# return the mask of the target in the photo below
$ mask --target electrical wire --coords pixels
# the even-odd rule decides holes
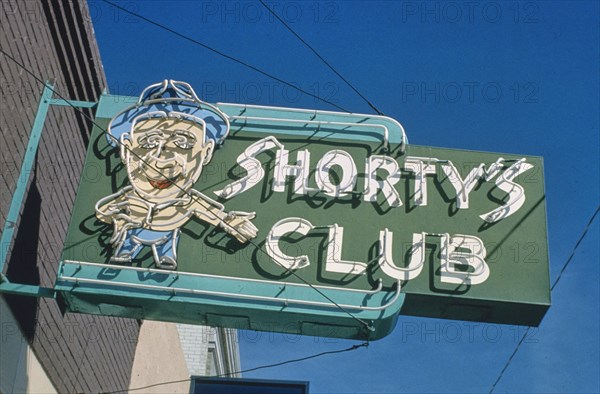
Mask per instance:
[[[123,8],[106,0],[100,0],[102,1],[157,26],[165,29],[175,34],[204,47],[220,55],[244,65],[264,75],[279,81],[297,89],[302,92],[328,103],[346,112],[348,111],[326,100],[322,99],[258,69],[252,66],[230,56],[222,53],[199,42],[158,23]],[[577,242],[555,281],[551,287],[552,292],[568,266],[571,262],[580,244],[584,238],[600,210],[600,206],[598,206]],[[337,351],[325,352],[299,359],[291,360],[285,362],[259,367],[244,371],[233,372],[228,375],[238,373],[247,372],[306,360],[327,354],[338,353],[354,350],[363,346],[368,346],[368,341],[361,345],[356,345],[350,348]],[[488,393],[492,394],[517,353],[528,334],[530,327],[528,327],[501,371],[498,377]],[[302,278],[293,271],[289,271],[295,276],[316,291],[341,310],[360,323],[369,329],[371,329],[370,325],[355,316],[334,301]],[[121,145],[121,142],[96,123],[93,119],[78,108],[52,88],[48,87],[51,91],[82,115],[103,132],[115,141]],[[44,86],[47,86],[45,82],[0,47],[0,52],[11,60]],[[188,381],[184,380],[168,382],[129,390],[130,391],[139,390],[152,387],[159,385],[169,384]],[[148,166],[154,169],[138,155],[125,146],[123,147]],[[282,21],[282,23],[324,61],[313,49]],[[266,252],[251,240],[248,240],[255,248],[268,256]],[[198,202],[196,198],[177,185],[174,185],[193,199]],[[367,102],[376,111],[380,114],[382,113],[373,106],[367,101]],[[127,391],[127,390],[109,392],[114,393]],[[343,77],[336,72],[346,83],[348,83]],[[167,177],[155,169],[159,173],[166,179]],[[273,13],[277,18],[281,20],[277,15]],[[260,0],[261,4],[266,5]],[[355,90],[359,95],[361,94]]]
[[[278,20],[297,38],[317,56],[323,63],[341,79],[371,107],[378,115],[386,116],[382,112],[373,104],[356,88],[345,78],[325,59],[307,42],[298,34],[276,13],[262,0],[259,0],[263,7],[269,12]]]
[[[292,363],[300,362],[331,354],[335,354],[347,352],[351,351],[356,350],[362,347],[368,347],[370,342],[364,342],[358,345],[354,345],[349,348],[331,351],[327,351],[304,357],[296,359],[293,359],[273,364],[265,365],[244,370],[227,373],[216,375],[213,377],[222,377],[246,373],[268,368],[276,367]]]
[[[492,386],[489,391],[489,394],[493,393],[495,389],[497,384],[499,383],[503,376],[505,372],[508,368],[521,346],[528,334],[531,327],[527,327],[526,331],[520,339],[515,348],[502,369],[499,374],[496,380]]]
[[[297,86],[260,69],[246,62],[227,54],[199,41],[162,24],[120,6],[107,0],[100,0],[132,16],[134,16],[148,23],[165,30],[181,38],[191,42],[211,51],[219,55],[235,62],[285,85],[293,88],[306,95],[324,102],[344,112],[350,113],[350,111],[330,101],[309,92]]]
[[[349,348],[331,351],[327,351],[296,359],[293,359],[277,363],[265,365],[244,370],[210,376],[216,378],[251,372],[263,369],[271,368],[293,363],[305,361],[326,355],[343,353],[356,350],[362,347],[369,347],[369,342],[365,342],[358,345],[354,345]],[[142,390],[155,387],[166,385],[187,382],[193,380],[193,378],[187,378],[189,379],[184,379],[165,382],[158,383],[141,387],[107,392],[102,392],[102,394],[114,394]]]
[[[52,88],[51,88],[40,78],[0,47],[0,52],[2,53],[14,62],[31,76],[43,85],[48,87],[51,91],[91,122],[103,132],[107,136],[120,145],[144,164],[155,171],[166,180],[170,179],[157,168],[151,165],[140,156],[130,149],[118,139],[111,135],[107,130],[102,127],[93,119],[78,108]],[[257,250],[279,265],[298,279],[318,293],[333,305],[363,326],[368,331],[373,331],[372,326],[347,310],[324,293],[292,270],[288,270],[284,265],[276,260],[271,258],[261,247],[249,238],[247,241]],[[177,184],[172,185],[188,196],[195,202],[200,203],[197,197],[188,192]],[[223,222],[221,224],[231,227],[227,223]]]
[[[575,245],[568,259],[562,268],[558,276],[552,286],[550,291],[553,291],[556,285],[557,285],[566,269],[572,260],[574,256],[577,249],[584,238],[596,217],[600,211],[600,205],[599,205],[586,226],[581,236]]]
[[[563,266],[558,276],[551,287],[551,293],[560,280],[568,265],[569,265],[582,241],[585,237],[589,229],[593,223],[596,217],[600,211],[600,204],[588,222],[585,228],[574,247],[569,257],[566,262]],[[531,327],[527,327],[527,328],[524,334],[520,339],[515,348],[502,369],[499,374],[496,380],[490,389],[489,394],[493,393],[497,385],[500,381],[517,353],[528,334]]]
[[[194,39],[157,22],[143,16],[111,2],[107,0],[101,0],[101,1],[129,14],[167,31],[179,37],[201,46],[219,55],[243,65],[268,77],[294,88],[303,93],[327,103],[345,112],[349,111],[329,101],[312,94],[290,83],[263,71],[254,66],[233,57],[211,47]],[[359,322],[371,332],[372,328],[369,324],[358,318],[342,307],[321,291],[299,276],[293,271],[289,271],[296,277],[304,283],[308,285],[330,302],[337,306],[341,310],[348,315]],[[267,256],[269,255],[251,240],[247,241]],[[374,110],[381,114],[375,107],[370,104]],[[340,74],[336,72],[342,79],[348,83]],[[104,130],[100,127],[107,135],[111,135]],[[281,263],[277,262],[281,266],[285,268]],[[190,194],[187,194],[196,201]],[[166,176],[163,177],[168,180]],[[140,157],[136,155],[140,160]],[[145,165],[146,163],[142,160]],[[359,95],[361,94],[357,91]]]

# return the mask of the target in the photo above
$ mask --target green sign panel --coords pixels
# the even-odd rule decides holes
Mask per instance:
[[[550,304],[543,165],[540,157],[454,150],[407,145],[400,125],[392,119],[376,116],[228,104],[211,105],[198,101],[189,85],[170,81],[149,87],[132,108],[117,96],[102,96],[95,121],[110,133],[94,128],[56,284],[68,311],[229,327],[359,339],[378,339],[392,331],[399,314],[511,324],[538,325]]]

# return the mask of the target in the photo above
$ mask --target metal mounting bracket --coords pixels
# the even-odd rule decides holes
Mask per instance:
[[[54,86],[52,82],[47,81],[44,86],[30,135],[18,178],[0,240],[0,293],[4,293],[28,296],[55,298],[57,292],[52,288],[47,288],[34,285],[11,283],[7,277],[3,274],[4,268],[15,233],[20,210],[24,199],[29,179],[34,163],[44,124],[51,105],[76,107],[77,108],[91,108],[97,105],[97,102],[75,101],[53,98]]]

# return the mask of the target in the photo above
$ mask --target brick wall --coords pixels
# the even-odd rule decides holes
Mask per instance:
[[[177,324],[182,350],[184,355],[190,376],[203,376],[207,375],[206,371],[208,358],[208,349],[211,339],[214,343],[215,328],[197,325]]]
[[[34,167],[28,182],[26,195],[5,271],[10,281],[52,287],[83,163],[91,125],[85,117],[71,108],[52,106],[47,117]],[[133,320],[70,314],[63,317],[55,300],[5,296],[36,355],[59,392],[94,392],[115,390],[128,387],[139,330],[139,324]],[[106,86],[106,82],[86,4],[74,1],[21,0],[17,1],[0,1],[0,47],[42,79],[52,79],[58,93],[71,100],[95,101]],[[0,229],[4,225],[38,104],[42,86],[4,55],[0,55]],[[87,109],[85,113],[93,116],[93,110]]]
[[[241,370],[237,330],[226,328],[218,328],[205,326],[182,324],[177,324],[177,328],[179,335],[181,346],[190,376],[210,376],[216,374],[222,374],[229,373],[228,377],[241,377],[241,373],[233,373]],[[218,364],[214,366],[214,361]]]

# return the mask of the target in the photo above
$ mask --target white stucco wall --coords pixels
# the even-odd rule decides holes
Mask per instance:
[[[133,389],[171,381],[181,380],[182,382],[146,388],[138,392],[151,393],[190,393],[190,377],[181,346],[176,324],[152,321],[143,321],[138,340],[129,388]]]

